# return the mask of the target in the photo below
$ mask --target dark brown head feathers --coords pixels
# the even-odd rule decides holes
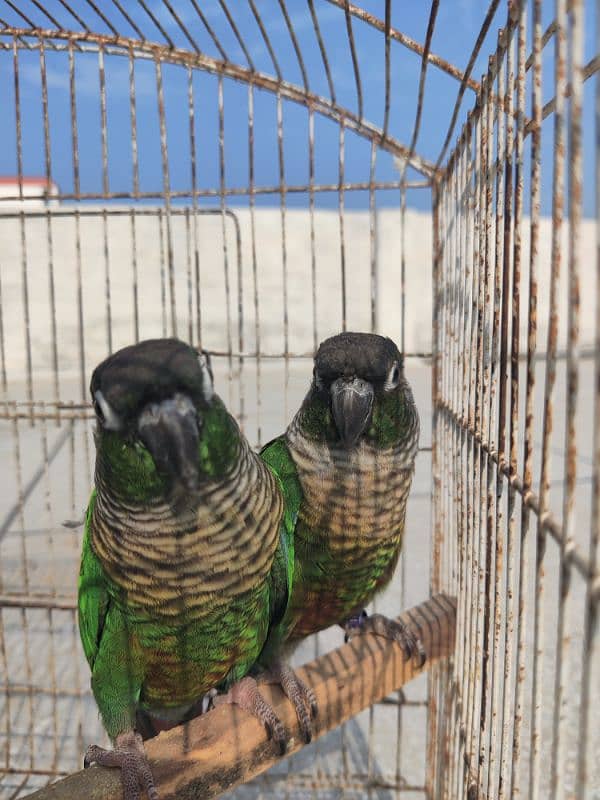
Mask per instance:
[[[369,333],[345,332],[329,338],[322,342],[315,357],[315,367],[320,376],[326,379],[334,379],[339,376],[352,377],[357,376],[369,381],[378,381],[385,380],[395,362],[402,369],[402,357],[395,343],[389,338]]]
[[[123,348],[110,356],[97,366],[92,375],[90,387],[92,398],[99,389],[104,398],[117,415],[123,419],[134,416],[147,402],[160,402],[178,392],[186,393],[196,404],[202,401],[203,393],[203,375],[199,359],[199,352],[187,344],[176,339],[152,339]]]

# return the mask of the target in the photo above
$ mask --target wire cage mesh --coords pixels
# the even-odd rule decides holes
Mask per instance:
[[[111,351],[142,338],[175,334],[212,353],[217,389],[256,446],[282,431],[304,395],[317,342],[342,329],[380,331],[399,342],[421,414],[422,432],[402,557],[392,586],[376,603],[391,615],[441,589],[459,599],[456,657],[237,791],[239,797],[575,797],[600,798],[600,732],[592,710],[599,691],[597,449],[597,232],[593,164],[597,164],[593,130],[598,10],[581,1],[491,3],[479,11],[481,25],[463,70],[435,52],[436,33],[449,31],[456,8],[435,0],[418,14],[422,43],[403,31],[404,12],[389,0],[356,6],[344,0],[293,2],[50,2],[2,0],[0,12],[0,99],[5,112],[3,147],[15,178],[0,183],[0,310],[2,501],[0,536],[0,797],[15,798],[79,767],[86,743],[104,740],[78,639],[75,599],[82,517],[93,477],[92,417],[87,388],[90,370]],[[295,655],[297,664],[340,643],[340,632],[327,631],[303,643]],[[422,146],[423,130],[438,134]]]

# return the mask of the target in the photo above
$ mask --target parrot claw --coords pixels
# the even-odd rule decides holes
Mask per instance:
[[[318,705],[313,690],[304,683],[287,663],[278,661],[272,665],[267,674],[267,681],[279,684],[294,707],[305,743],[309,744],[312,739],[312,720],[318,716]]]
[[[356,635],[371,632],[397,642],[402,647],[407,661],[414,658],[418,667],[422,667],[426,660],[426,653],[421,641],[406,624],[400,621],[390,619],[382,614],[374,614],[369,617],[364,609],[360,614],[350,618],[344,626],[346,643]]]
[[[123,800],[141,800],[140,785],[144,788],[147,794],[148,800],[158,800],[159,797],[148,761],[144,750],[142,738],[139,734],[133,731],[128,731],[116,737],[114,750],[110,750],[94,745],[88,746],[84,759],[84,768],[88,768],[93,763],[101,766],[121,768],[121,780],[123,791]]]
[[[260,693],[256,680],[250,676],[246,677],[234,684],[226,695],[218,695],[212,698],[213,707],[223,704],[232,704],[237,705],[259,720],[266,728],[270,736],[278,747],[280,755],[284,755],[287,749],[288,737],[285,727],[272,708],[264,699]]]
[[[203,695],[200,705],[200,710],[199,715],[203,715],[207,713],[211,710],[216,706],[216,699],[218,695],[218,690],[213,688]]]
[[[349,642],[353,637],[355,635],[361,632],[361,627],[368,616],[366,611],[362,610],[359,614],[354,615],[350,617],[344,626],[345,633],[344,638],[345,643]]]

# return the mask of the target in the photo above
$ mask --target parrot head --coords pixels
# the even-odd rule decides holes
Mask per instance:
[[[414,406],[410,389],[404,376],[402,356],[392,339],[369,333],[345,332],[327,339],[319,346],[314,363],[313,379],[302,409],[303,425],[314,435],[331,443],[341,443],[346,449],[353,449],[363,438],[380,447],[390,446],[402,441],[407,424],[412,420]]]
[[[139,475],[142,466],[150,464],[171,497],[184,494],[192,496],[197,492],[202,469],[201,446],[206,433],[207,422],[216,407],[225,410],[213,390],[213,379],[208,355],[176,339],[148,340],[126,347],[111,355],[93,371],[90,387],[97,422],[96,443],[99,450],[104,446],[111,454],[113,461],[130,465],[130,474],[138,474],[138,483],[144,480]],[[118,470],[117,463],[110,465]]]

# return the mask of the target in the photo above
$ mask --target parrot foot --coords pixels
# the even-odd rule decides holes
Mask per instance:
[[[147,794],[148,800],[158,800],[159,797],[148,761],[144,750],[142,738],[139,734],[133,731],[128,731],[118,735],[115,740],[115,748],[111,751],[95,745],[88,746],[84,759],[84,768],[89,767],[93,762],[100,766],[121,768],[121,780],[123,791],[123,800],[141,800],[140,785],[144,788]]]
[[[304,740],[308,744],[312,739],[312,720],[318,716],[318,706],[314,692],[299,678],[288,664],[282,661],[277,661],[270,667],[265,679],[269,682],[279,684],[287,697],[294,706]]]
[[[406,660],[414,658],[418,666],[422,667],[426,660],[426,652],[420,640],[410,629],[407,625],[402,622],[390,619],[384,615],[378,614],[368,615],[364,610],[359,614],[352,617],[344,624],[345,640],[347,642],[357,635],[370,632],[395,641],[402,647]]]
[[[269,734],[278,747],[281,755],[285,754],[287,748],[288,736],[284,726],[271,707],[264,699],[260,693],[256,679],[247,676],[234,684],[226,695],[219,695],[211,699],[214,707],[224,703],[237,705],[258,719],[266,728]]]

